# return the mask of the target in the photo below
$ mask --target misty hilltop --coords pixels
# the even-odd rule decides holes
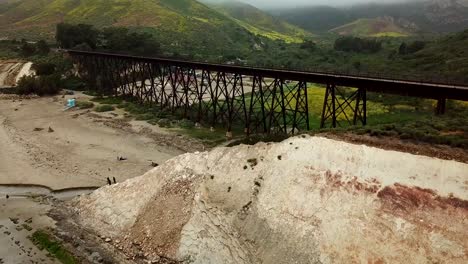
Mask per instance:
[[[303,39],[311,35],[310,33],[279,18],[271,15],[266,12],[244,2],[233,0],[224,0],[220,1],[216,0],[201,0],[199,1],[206,4],[210,7],[222,13],[237,22],[241,26],[253,33],[267,37],[271,39],[282,39],[291,42],[302,42]]]
[[[346,32],[351,31],[367,32],[370,37],[373,34],[397,33],[399,35],[405,35],[414,33],[453,32],[461,31],[468,28],[468,0],[422,0],[420,1],[408,1],[392,3],[379,3],[362,4],[343,7],[333,7],[325,5],[321,6],[314,6],[295,8],[280,8],[272,10],[271,12],[281,18],[286,20],[291,23],[310,31],[317,33],[330,31],[348,24]],[[390,27],[394,31],[388,32],[375,32],[377,27]],[[349,23],[359,27],[354,29],[349,27]],[[375,28],[363,31],[362,27]],[[362,19],[367,19],[366,23],[363,23]]]

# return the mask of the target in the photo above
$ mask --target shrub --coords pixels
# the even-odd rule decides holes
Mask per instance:
[[[61,85],[61,80],[60,76],[56,75],[49,75],[47,76],[41,76],[37,79],[38,81],[38,86],[36,92],[36,94],[40,96],[47,95],[54,95],[58,93],[61,89],[60,87]]]
[[[18,94],[23,94],[23,95],[27,94],[31,94],[35,91],[37,84],[36,78],[33,76],[24,76],[18,81],[17,86],[17,90]]]
[[[313,41],[309,40],[308,40],[304,42],[300,45],[300,48],[306,50],[310,51],[314,51],[316,49],[316,45]]]
[[[50,48],[47,43],[43,40],[41,40],[36,43],[36,50],[38,54],[42,55],[46,55],[50,52]]]
[[[360,61],[356,61],[353,63],[353,67],[357,70],[360,71],[361,69],[361,62]]]
[[[347,37],[341,37],[336,40],[334,44],[334,49],[339,51],[354,52],[373,53],[377,52],[381,50],[382,46],[381,42],[375,39],[362,39],[362,38],[346,36]]]
[[[414,42],[409,45],[408,45],[407,49],[407,53],[414,53],[418,51],[423,49],[426,45],[427,44],[423,41],[414,41]]]
[[[36,51],[36,49],[34,45],[26,42],[27,41],[22,41],[22,44],[20,48],[20,53],[22,56],[27,57],[34,55],[34,54]]]
[[[194,128],[195,124],[194,122],[186,119],[184,119],[179,122],[179,126],[182,128],[189,129]]]
[[[35,71],[37,75],[41,76],[46,75],[50,75],[54,73],[56,68],[56,65],[52,63],[35,63],[32,67]]]
[[[411,54],[423,49],[426,45],[427,44],[423,41],[414,41],[408,45],[404,42],[400,45],[399,50],[399,54],[402,55]]]
[[[118,105],[122,104],[124,99],[121,97],[107,96],[109,97],[100,96],[98,96],[94,98],[90,101],[101,103],[100,104],[114,105]]]
[[[147,114],[143,114],[136,116],[136,118],[135,119],[139,121],[143,120],[147,121],[145,120],[150,120],[154,118],[154,115],[151,113],[145,113]]]
[[[115,108],[111,105],[99,105],[101,106],[97,106],[94,110],[97,112],[107,112],[115,110]]]
[[[20,79],[17,86],[17,90],[18,94],[36,94],[40,96],[49,95],[53,95],[57,94],[60,90],[61,80],[58,75],[50,75],[48,76],[41,76],[37,77],[31,76],[25,76]]]
[[[160,119],[158,122],[158,125],[161,127],[171,127],[171,121],[168,119],[162,118],[164,119]]]
[[[78,77],[73,76],[67,78],[62,81],[63,87],[64,88],[69,90],[78,91],[83,91],[86,89],[86,85],[84,81],[82,79]]]
[[[159,112],[156,114],[157,119],[158,118],[166,118],[170,116],[170,115],[171,114],[166,111],[163,110]]]
[[[89,109],[94,107],[94,103],[87,101],[77,101],[76,103],[76,107],[80,109]]]

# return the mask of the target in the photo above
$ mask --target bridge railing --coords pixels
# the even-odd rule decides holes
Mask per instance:
[[[193,65],[207,65],[225,67],[236,67],[255,70],[256,69],[297,72],[330,75],[340,75],[359,78],[367,78],[384,79],[405,82],[412,82],[456,86],[463,86],[468,87],[468,76],[451,76],[445,75],[441,72],[432,72],[429,74],[418,73],[420,74],[412,73],[405,74],[403,73],[396,73],[377,71],[366,71],[354,69],[340,70],[332,70],[318,66],[314,67],[299,68],[295,67],[281,67],[264,64],[256,65],[247,64],[243,65],[232,64],[214,63],[203,61],[191,61],[170,57],[145,57],[123,54],[92,52],[73,50],[63,50],[70,53],[75,53],[83,55],[95,55],[104,54],[108,56],[117,56],[138,59],[161,61],[180,63],[187,63]]]

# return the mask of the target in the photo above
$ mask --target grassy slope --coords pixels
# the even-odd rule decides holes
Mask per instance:
[[[410,67],[416,66],[423,71],[437,73],[438,71],[454,73],[458,75],[465,75],[466,77],[465,81],[468,82],[468,30],[454,35],[437,40],[428,44],[426,48],[412,55],[409,55],[403,58],[399,65],[406,65]]]
[[[410,34],[392,22],[384,20],[385,19],[376,18],[374,19],[359,19],[355,21],[339,27],[335,28],[329,31],[337,33],[341,35],[351,35],[369,37],[402,37],[407,36]]]
[[[440,9],[431,10],[430,5],[427,5],[428,1],[398,1],[386,3],[380,3],[380,1],[367,1],[369,4],[358,4],[348,8],[335,8],[323,6],[297,7],[276,10],[272,11],[278,16],[293,24],[312,32],[326,32],[332,29],[348,23],[364,18],[372,19],[389,16],[397,20],[401,19],[415,24],[417,28],[410,27],[417,32],[421,31],[428,33],[432,32],[444,33],[461,31],[468,27],[468,23],[467,16],[468,12],[466,0],[457,0],[461,5],[453,7],[449,6],[445,6]]]
[[[194,0],[22,0],[7,6],[3,5],[3,11],[0,15],[0,32],[17,37],[27,36],[29,40],[33,37],[39,38],[53,38],[56,23],[63,21],[73,23],[88,23],[99,27],[112,26],[120,26],[135,27],[158,35],[164,44],[176,47],[190,46],[185,42],[196,43],[208,49],[216,48],[222,50],[231,45],[246,49],[251,48],[252,34],[224,15]]]
[[[247,59],[253,64],[261,65],[264,63],[271,64],[275,67],[294,68],[304,70],[319,70],[345,72],[352,74],[367,74],[380,75],[398,78],[412,78],[446,82],[447,80],[468,83],[468,38],[468,30],[449,36],[436,38],[432,37],[423,38],[412,36],[402,38],[392,37],[382,37],[382,50],[374,54],[351,52],[345,52],[332,50],[334,39],[330,39],[329,43],[325,43],[313,51],[301,50],[299,46],[294,44],[284,49],[271,49],[264,52],[252,52]],[[403,41],[409,44],[417,40],[423,40],[427,42],[425,48],[413,54],[403,55],[398,54],[399,47]],[[356,68],[357,63],[360,67]]]
[[[300,28],[292,25],[280,19],[274,17],[261,10],[260,10],[255,7],[245,3],[234,1],[216,3],[209,3],[209,6],[212,7],[222,13],[231,18],[244,28],[255,34],[261,35],[273,39],[279,39],[288,42],[302,42],[305,37],[311,36],[311,34]]]

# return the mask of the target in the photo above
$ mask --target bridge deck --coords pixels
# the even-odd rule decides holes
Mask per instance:
[[[193,68],[203,70],[220,71],[245,75],[266,77],[267,78],[278,78],[287,80],[300,81],[323,84],[328,84],[332,83],[339,86],[363,88],[371,92],[379,92],[409,96],[437,99],[444,98],[468,101],[468,84],[453,84],[397,79],[392,79],[368,76],[351,75],[323,72],[309,72],[290,70],[283,70],[229,65],[187,61],[161,58],[153,58],[124,55],[107,53],[70,50],[64,50],[71,55],[74,55],[115,58],[134,61],[155,63],[167,65]]]

